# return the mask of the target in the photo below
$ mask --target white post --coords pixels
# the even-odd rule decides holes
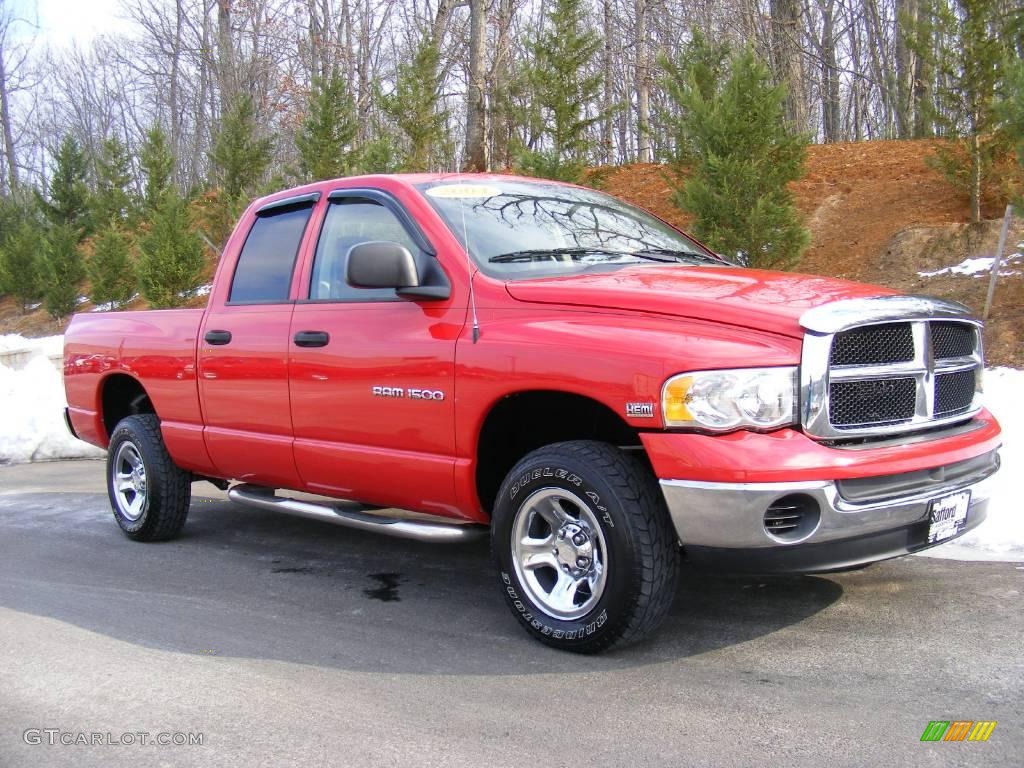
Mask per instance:
[[[990,280],[982,317],[983,321],[987,321],[994,295],[995,286],[1002,260],[1010,222],[1013,215],[1013,205],[1007,205],[1001,230],[997,250],[993,262],[990,274]]]

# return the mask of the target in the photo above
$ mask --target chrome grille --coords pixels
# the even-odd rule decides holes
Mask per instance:
[[[912,361],[914,356],[914,342],[910,326],[906,323],[890,323],[857,328],[837,334],[834,338],[830,355],[831,366],[848,365],[873,365]]]
[[[812,436],[827,439],[889,435],[962,421],[980,410],[980,371],[983,365],[980,325],[962,305],[919,297],[885,297],[877,299],[838,301],[806,313],[800,320],[806,330],[801,367],[801,413],[804,430]]]
[[[931,327],[931,339],[933,358],[938,359],[945,359],[961,357],[967,357],[974,353],[976,342],[976,332],[973,326],[951,322],[932,322]]]
[[[892,379],[879,379],[835,382],[830,385],[829,410],[829,420],[835,428],[845,428],[906,423],[914,418],[916,403],[916,380],[911,377]]]
[[[934,411],[937,416],[963,413],[969,409],[973,400],[977,384],[976,379],[978,373],[974,370],[966,370],[953,373],[936,375],[935,384],[935,402]]]

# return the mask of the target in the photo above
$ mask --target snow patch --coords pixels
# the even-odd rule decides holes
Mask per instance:
[[[93,312],[107,312],[115,310],[127,305],[139,297],[140,293],[135,293],[126,301],[121,304],[112,301],[96,305],[89,311]]]
[[[975,257],[966,259],[958,264],[933,271],[924,271],[916,273],[921,277],[929,278],[947,274],[955,274],[976,277],[984,277],[990,273],[993,265],[994,257]],[[1021,274],[1020,270],[1013,267],[1024,266],[1024,253],[1018,252],[1005,257],[1000,267],[999,276],[1011,276]],[[1017,248],[1024,250],[1024,243],[1020,243]]]
[[[203,285],[195,288],[177,293],[180,298],[189,298],[205,296],[209,295],[212,289],[212,283]]]

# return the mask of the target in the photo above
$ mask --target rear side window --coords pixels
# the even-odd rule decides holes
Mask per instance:
[[[373,289],[357,288],[348,284],[346,278],[347,259],[352,246],[369,241],[392,241],[404,246],[414,254],[418,252],[418,247],[399,219],[389,208],[376,202],[361,198],[344,198],[332,203],[328,210],[320,235],[315,256],[310,289],[310,299],[346,301],[384,301],[397,299],[393,289]]]
[[[287,301],[293,271],[301,240],[313,208],[307,205],[259,216],[249,233],[239,256],[228,300],[237,303],[270,303]]]

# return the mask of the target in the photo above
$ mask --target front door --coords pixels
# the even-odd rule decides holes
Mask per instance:
[[[454,471],[454,342],[465,320],[465,307],[457,308],[452,301],[418,301],[399,298],[393,289],[363,289],[350,286],[345,279],[346,259],[353,244],[369,241],[393,241],[425,256],[427,243],[404,215],[397,201],[378,192],[332,192],[315,251],[306,299],[297,301],[291,320],[290,391],[296,465],[307,491],[445,515],[455,514]]]

